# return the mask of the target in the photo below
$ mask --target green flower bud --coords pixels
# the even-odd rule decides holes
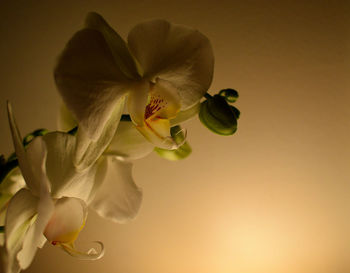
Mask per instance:
[[[209,129],[215,133],[222,135],[230,135],[234,134],[237,129],[237,119],[235,114],[231,107],[227,102],[223,96],[219,95],[215,95],[209,98],[201,104],[200,112],[199,113],[199,117],[202,123]]]
[[[178,145],[182,145],[177,148],[177,149],[173,150],[161,149],[163,148],[156,147],[154,150],[158,155],[168,160],[174,161],[183,159],[187,157],[191,154],[192,150],[190,146],[187,142],[184,142],[186,138],[184,131],[185,130],[182,130],[180,126],[175,126],[171,128],[170,132],[173,139]]]
[[[233,89],[229,89],[231,88],[227,89],[224,89],[219,92],[219,95],[225,98],[227,102],[233,103],[234,102],[238,99],[239,95],[237,91]]]

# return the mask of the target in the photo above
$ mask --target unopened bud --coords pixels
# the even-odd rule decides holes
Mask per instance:
[[[222,135],[230,135],[234,134],[237,129],[237,118],[234,112],[231,107],[223,96],[219,95],[214,95],[213,97],[209,98],[201,104],[200,112],[199,113],[199,117],[202,123],[209,129],[215,133]]]

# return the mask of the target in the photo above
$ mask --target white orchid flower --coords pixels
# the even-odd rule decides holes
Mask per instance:
[[[54,245],[59,245],[65,251],[74,256],[85,259],[98,259],[103,253],[103,247],[101,244],[101,251],[84,253],[77,251],[74,246],[74,242],[85,223],[87,214],[87,203],[92,199],[100,181],[104,172],[104,163],[96,164],[80,173],[75,172],[72,160],[75,142],[75,137],[71,135],[57,132],[48,134],[43,137],[37,137],[24,149],[21,136],[15,123],[10,104],[8,106],[9,120],[16,154],[18,159],[20,168],[27,187],[20,189],[13,197],[8,204],[5,222],[5,243],[0,252],[2,265],[4,273],[15,273],[27,268],[34,258],[37,248],[43,246],[47,239]]]
[[[126,104],[133,123],[142,135],[155,145],[162,148],[171,149],[177,148],[178,144],[173,140],[170,134],[171,122],[179,117],[186,119],[188,114],[193,114],[192,107],[197,109],[199,101],[206,92],[212,81],[214,59],[212,49],[209,41],[204,35],[197,31],[180,25],[173,25],[163,20],[155,20],[140,24],[133,28],[128,35],[127,43],[107,24],[101,16],[95,13],[90,13],[86,20],[85,28],[75,34],[69,42],[59,58],[55,73],[55,78],[58,89],[65,103],[78,122],[82,134],[93,142],[97,141],[103,133],[116,129],[110,120],[114,118],[113,114],[121,99],[127,97]],[[84,154],[78,152],[77,157],[78,165]]]
[[[105,177],[98,188],[95,196],[89,205],[93,209],[102,217],[120,223],[124,223],[135,218],[140,208],[142,200],[142,190],[136,185],[132,176],[132,171],[133,161],[146,156],[153,151],[154,145],[146,140],[130,121],[120,121],[118,128],[112,140],[100,158],[107,161],[107,169]],[[72,115],[64,105],[62,104],[58,118],[58,128],[63,131],[68,131],[77,126],[77,122]]]

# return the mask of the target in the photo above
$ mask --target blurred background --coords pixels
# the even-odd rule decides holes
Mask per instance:
[[[26,273],[100,272],[127,273],[275,273],[350,273],[350,100],[349,83],[350,1],[252,0],[242,1],[186,0],[166,1],[156,0],[100,1],[94,0],[68,1],[0,0],[0,143],[1,153],[10,154],[13,150],[6,114],[6,99],[11,101],[22,135],[38,128],[55,129],[60,100],[54,84],[52,73],[57,57],[71,36],[82,27],[86,12],[98,11],[124,38],[133,26],[145,20],[159,18],[198,29],[211,40],[215,55],[215,75],[209,92],[213,94],[221,89],[230,87],[239,90],[240,97],[236,105],[242,112],[237,133],[228,137],[215,135],[202,126],[197,118],[185,123],[193,153],[189,158],[178,162],[167,161],[154,154],[135,162],[133,174],[138,185],[143,188],[144,200],[137,219],[125,225],[119,225],[103,220],[91,211],[86,225],[77,242],[100,240],[105,243],[106,253],[101,260],[93,262],[79,261],[48,244],[38,252],[33,263]]]

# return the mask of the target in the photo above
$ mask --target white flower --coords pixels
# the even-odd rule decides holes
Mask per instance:
[[[5,222],[5,243],[1,250],[0,254],[4,272],[9,273],[17,272],[28,267],[32,261],[38,247],[42,247],[47,239],[53,244],[60,246],[71,255],[89,259],[99,258],[103,253],[103,246],[100,253],[81,253],[75,249],[74,242],[85,223],[87,214],[86,204],[92,200],[101,180],[105,170],[105,164],[99,161],[95,164],[81,172],[77,172],[72,161],[76,139],[71,135],[57,132],[48,134],[43,137],[37,137],[24,149],[21,138],[14,119],[10,105],[8,105],[9,120],[16,154],[18,159],[20,168],[27,187],[20,189],[13,197],[8,204]]]
[[[118,128],[112,140],[100,158],[107,161],[107,170],[103,181],[99,187],[94,198],[89,206],[97,212],[100,216],[118,223],[123,223],[136,217],[142,202],[142,191],[135,183],[132,176],[132,162],[137,159],[144,157],[153,151],[154,145],[147,141],[133,125],[131,121],[120,121]],[[62,105],[58,121],[59,130],[68,131],[78,125],[66,107]]]
[[[101,16],[95,13],[90,13],[86,20],[86,27],[74,35],[67,45],[60,57],[55,72],[56,83],[65,103],[78,122],[80,134],[86,143],[85,147],[97,141],[107,132],[112,132],[99,147],[99,154],[103,152],[101,147],[106,148],[113,135],[121,113],[114,115],[116,108],[120,109],[124,102],[122,98],[127,97],[126,102],[127,108],[132,120],[136,127],[149,141],[162,148],[173,149],[177,147],[170,134],[171,122],[179,116],[183,119],[187,118],[187,113],[193,113],[192,107],[196,108],[198,103],[209,87],[212,81],[214,57],[209,40],[198,31],[183,26],[173,25],[163,20],[155,20],[140,24],[133,28],[128,35],[127,43],[107,24]],[[78,167],[85,156],[85,163],[88,156],[78,149],[76,163]]]

